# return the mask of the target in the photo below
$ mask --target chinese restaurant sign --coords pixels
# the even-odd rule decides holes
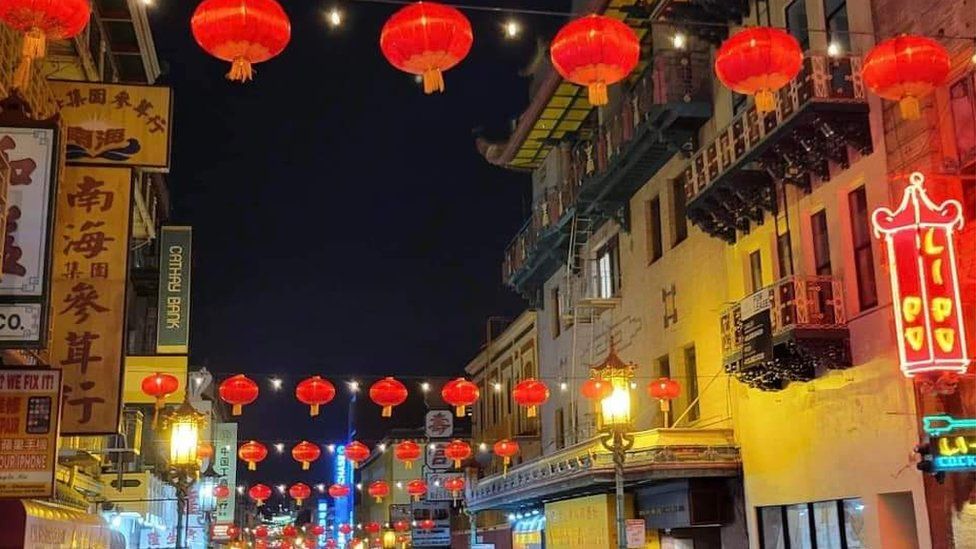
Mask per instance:
[[[0,370],[0,498],[45,498],[54,496],[57,438],[61,388],[61,372],[57,370],[31,369],[27,370]]]
[[[110,434],[117,432],[121,407],[123,352],[127,263],[130,226],[132,175],[129,168],[68,167],[65,171],[63,189],[58,198],[57,223],[55,232],[54,279],[52,295],[53,333],[50,351],[53,364],[64,371],[65,403],[61,434],[74,435]]]
[[[56,121],[34,121],[22,116],[16,111],[5,111],[0,116],[0,153],[8,170],[6,174],[7,186],[2,215],[2,276],[0,280],[0,348],[40,348],[45,347],[49,313],[51,237],[53,222],[54,201],[58,177],[59,134]]]
[[[163,226],[159,242],[160,248],[158,318],[157,333],[157,354],[188,354],[191,260],[192,228],[187,226]]]
[[[75,163],[122,166],[134,166],[164,170],[169,167],[172,108],[171,88],[154,86],[118,85],[69,81],[49,81],[66,127],[67,161]]]
[[[237,423],[215,423],[214,428],[214,469],[218,474],[216,485],[223,484],[231,488],[228,497],[217,501],[217,505],[215,513],[215,522],[219,525],[233,524],[234,520],[236,496],[237,445]]]
[[[942,371],[964,373],[969,362],[961,306],[954,238],[954,230],[961,229],[963,222],[962,209],[959,202],[952,200],[939,204],[932,203],[923,186],[925,177],[917,171],[911,175],[901,203],[895,211],[884,208],[875,209],[872,220],[876,236],[884,239],[888,259],[901,370],[909,377],[926,372]]]

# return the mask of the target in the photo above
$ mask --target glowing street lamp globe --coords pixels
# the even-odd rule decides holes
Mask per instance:
[[[593,368],[592,373],[593,379],[601,380],[610,386],[610,392],[600,400],[601,424],[605,430],[620,431],[630,429],[632,422],[631,380],[634,374],[634,365],[625,363],[620,359],[612,344],[608,354],[601,364]]]
[[[205,417],[195,410],[188,402],[184,401],[182,405],[172,414],[167,419],[170,436],[169,464],[173,467],[180,468],[198,468],[198,454],[200,426]]]

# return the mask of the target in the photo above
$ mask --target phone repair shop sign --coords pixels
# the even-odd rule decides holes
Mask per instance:
[[[29,369],[25,370],[0,370],[0,498],[45,498],[54,496],[58,425],[62,386],[60,370]]]

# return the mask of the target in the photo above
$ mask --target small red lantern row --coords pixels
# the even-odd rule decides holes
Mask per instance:
[[[265,501],[271,497],[272,492],[270,487],[259,483],[251,487],[248,491],[249,497],[254,501],[257,506],[261,506]]]
[[[638,37],[628,25],[616,19],[601,15],[592,14],[569,22],[557,34],[550,45],[550,53],[553,66],[564,79],[582,86],[587,86],[589,102],[596,107],[608,104],[608,86],[626,78],[638,64],[640,49]]]
[[[384,481],[373,481],[368,487],[367,491],[369,496],[374,497],[377,503],[382,502],[383,498],[387,497],[391,491],[388,483]]]
[[[426,482],[424,480],[416,479],[408,482],[406,488],[408,494],[412,497],[414,501],[419,501],[421,497],[427,493],[428,489]]]
[[[526,417],[531,418],[536,417],[537,413],[537,407],[545,403],[548,399],[550,395],[550,391],[544,382],[533,378],[528,378],[518,383],[512,391],[513,398],[517,404],[527,408]]]
[[[219,386],[218,393],[221,399],[225,402],[232,405],[232,416],[239,416],[242,411],[242,407],[255,401],[259,394],[259,387],[253,380],[242,374],[238,374],[223,381]]]
[[[463,477],[457,476],[455,477],[450,477],[444,481],[444,488],[449,491],[450,491],[454,500],[458,499],[465,486],[465,481]]]
[[[801,70],[803,59],[803,53],[796,39],[784,30],[770,27],[754,27],[741,30],[723,42],[716,54],[714,69],[717,76],[724,85],[735,92],[754,96],[756,109],[760,113],[772,112],[776,107],[776,99],[775,92],[790,82]]]
[[[300,462],[303,470],[308,470],[311,462],[316,461],[321,455],[321,450],[318,445],[306,441],[302,441],[293,447],[292,452],[292,456],[294,460]]]
[[[446,445],[444,449],[445,456],[454,461],[454,468],[459,468],[464,460],[468,459],[472,454],[472,449],[470,445],[462,440],[456,439]]]
[[[295,500],[296,505],[301,506],[304,500],[308,499],[311,494],[311,490],[308,485],[299,482],[292,485],[289,489],[288,493]]]
[[[466,407],[471,406],[480,398],[480,390],[476,384],[464,378],[457,378],[445,384],[441,392],[442,398],[449,404],[455,407],[456,417],[463,417],[466,412]]]
[[[350,491],[350,487],[345,484],[332,484],[328,489],[328,493],[332,498],[337,499],[345,497],[349,495]]]
[[[251,440],[242,445],[239,449],[238,454],[239,458],[248,464],[248,470],[256,470],[257,463],[262,461],[268,456],[268,451],[265,445],[257,441]]]
[[[874,46],[863,59],[862,77],[865,85],[872,91],[884,99],[898,101],[901,115],[905,119],[918,119],[920,115],[919,99],[945,83],[951,69],[951,62],[949,54],[943,46],[935,40],[920,36],[904,35],[888,39]]]
[[[332,401],[336,395],[336,388],[332,383],[316,375],[301,381],[296,387],[295,393],[298,400],[304,404],[310,406],[310,416],[314,417],[319,414],[319,407]]]
[[[444,91],[444,82],[442,72],[456,65],[468,55],[473,42],[473,33],[469,20],[459,11],[453,7],[433,2],[418,2],[406,6],[397,11],[383,26],[380,37],[380,47],[383,54],[394,67],[405,72],[421,76],[425,94]]]
[[[369,394],[371,400],[382,408],[381,417],[391,417],[392,413],[392,408],[401,404],[406,401],[408,394],[407,388],[399,381],[392,377],[386,377],[376,382],[370,387]]]
[[[417,443],[410,440],[404,440],[396,445],[394,451],[395,458],[403,462],[405,469],[412,469],[413,462],[420,458],[421,454],[421,447]]]
[[[345,458],[352,463],[354,468],[358,467],[359,463],[363,462],[370,457],[371,453],[368,447],[364,444],[358,441],[351,441],[345,448]]]

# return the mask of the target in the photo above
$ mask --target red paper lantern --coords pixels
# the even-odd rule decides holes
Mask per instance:
[[[198,460],[202,460],[212,458],[214,454],[214,450],[212,445],[206,442],[202,442],[198,444],[197,452],[197,456]]]
[[[319,413],[319,407],[332,401],[336,395],[336,389],[332,383],[318,376],[314,376],[301,381],[296,387],[296,398],[304,404],[310,406],[310,416],[317,416]]]
[[[379,533],[382,529],[381,525],[377,522],[371,522],[366,524],[364,528],[367,533],[374,534]]]
[[[416,443],[410,440],[406,440],[399,443],[395,446],[394,454],[396,458],[404,463],[405,469],[412,469],[412,462],[420,458],[421,454],[421,447]]]
[[[225,380],[220,384],[218,392],[221,399],[227,403],[232,405],[232,415],[237,416],[241,415],[242,407],[253,402],[257,399],[259,392],[258,384],[241,373]]]
[[[212,56],[232,64],[230,71],[226,77],[231,80],[243,82],[253,79],[253,64],[261,63],[279,55],[290,41],[291,29],[289,18],[281,6],[274,0],[204,0],[197,8],[191,20],[192,33],[197,43]]]
[[[236,539],[240,533],[240,529],[238,526],[231,524],[226,529],[226,535],[232,539]]]
[[[389,484],[384,481],[373,481],[368,487],[367,491],[370,496],[375,498],[376,502],[378,503],[382,502],[383,498],[389,495],[390,491]]]
[[[256,470],[256,464],[264,460],[267,456],[268,452],[265,444],[252,440],[240,446],[238,453],[239,458],[248,464],[248,470]]]
[[[612,384],[604,380],[595,378],[590,378],[581,386],[581,394],[586,398],[593,401],[602,400],[610,396],[613,389]]]
[[[352,463],[354,467],[358,467],[359,463],[369,458],[371,453],[368,447],[363,443],[356,441],[351,441],[345,448],[345,457]]]
[[[436,526],[436,522],[431,519],[424,519],[418,522],[418,526],[423,530],[427,530],[428,531],[434,529]]]
[[[254,501],[257,506],[261,506],[265,501],[271,497],[272,492],[270,487],[259,483],[251,487],[248,492],[249,497]]]
[[[294,460],[300,462],[303,470],[308,470],[311,462],[316,461],[321,456],[321,450],[318,445],[306,441],[302,441],[294,446],[292,450],[292,456]]]
[[[455,439],[446,445],[444,449],[445,456],[454,461],[454,468],[460,468],[463,461],[469,458],[472,454],[472,449],[470,445],[464,441],[459,439]]]
[[[393,527],[395,531],[400,532],[405,532],[410,530],[411,526],[409,522],[405,520],[398,520],[393,523]]]
[[[518,383],[512,392],[512,396],[517,404],[527,408],[526,417],[531,418],[537,416],[537,407],[541,405],[547,401],[550,395],[550,391],[543,381],[532,378],[528,378]]]
[[[503,439],[496,442],[493,447],[493,450],[495,454],[503,458],[503,472],[507,472],[507,469],[511,462],[511,458],[518,454],[519,450],[519,444],[515,441],[507,439]]]
[[[407,492],[415,501],[419,501],[421,497],[427,493],[428,489],[426,482],[424,480],[416,479],[408,482],[406,488]]]
[[[405,6],[395,13],[385,24],[381,32],[380,45],[383,54],[394,67],[405,72],[422,76],[425,94],[444,90],[443,71],[450,69],[466,57],[473,43],[473,32],[469,21],[461,12],[450,6],[432,2],[419,2]]]
[[[444,481],[444,488],[451,492],[452,496],[456,501],[465,487],[465,481],[463,477],[458,476],[456,477],[450,477]]]
[[[349,485],[343,484],[334,484],[329,487],[328,492],[331,497],[337,499],[345,497],[349,495],[350,491]]]
[[[297,536],[297,530],[294,525],[288,524],[282,528],[282,536],[286,538],[292,538]]]
[[[353,529],[351,525],[347,523],[341,523],[338,527],[339,532],[345,535],[347,535],[351,533]]]
[[[356,548],[361,542],[362,541],[358,538],[356,537],[352,537],[348,540],[347,547],[352,548]]]
[[[157,411],[165,405],[165,399],[179,389],[179,382],[178,378],[172,375],[164,373],[155,373],[144,378],[141,383],[141,390],[147,395],[155,398],[155,407]]]
[[[295,501],[298,506],[301,506],[303,501],[311,496],[311,490],[309,486],[300,482],[292,485],[289,489],[289,494]]]
[[[372,385],[369,391],[369,395],[372,401],[382,407],[381,417],[390,417],[392,414],[392,408],[406,401],[408,394],[406,387],[400,382],[392,377],[387,377],[378,381]]]
[[[949,54],[939,42],[926,37],[910,35],[902,35],[884,41],[874,46],[863,59],[862,77],[865,85],[876,94],[885,99],[899,102],[899,106],[902,117],[906,119],[917,119],[920,115],[919,98],[929,95],[935,88],[944,85],[951,69],[951,62]]]
[[[213,493],[214,497],[220,500],[226,499],[230,494],[230,489],[226,484],[221,484],[213,487]]]
[[[649,383],[647,387],[648,394],[653,398],[665,401],[673,400],[681,394],[681,385],[676,381],[667,377],[662,377]]]
[[[754,96],[757,111],[761,113],[770,112],[776,109],[776,99],[775,92],[789,83],[801,70],[803,59],[803,53],[798,43],[794,37],[782,29],[767,27],[752,27],[740,31],[723,42],[717,53],[714,67],[717,76],[725,86],[735,92]]]
[[[91,8],[88,0],[5,0],[0,3],[0,20],[24,36],[21,52],[21,60],[14,74],[13,87],[26,89],[30,78],[33,60],[45,57],[47,40],[62,40],[76,37],[87,25],[91,16]]]
[[[634,69],[639,61],[640,47],[638,37],[628,25],[614,18],[594,14],[569,22],[559,31],[551,43],[550,53],[553,66],[563,78],[578,85],[587,86],[589,102],[596,107],[608,104],[607,86],[625,79]]]
[[[325,533],[325,529],[322,525],[318,524],[314,524],[311,528],[311,532],[315,537],[320,536],[324,534]]]
[[[265,526],[261,525],[262,526],[257,526],[254,530],[254,534],[256,538],[266,538],[268,535],[268,530]]]
[[[480,390],[476,384],[463,378],[457,378],[444,385],[441,392],[442,398],[449,404],[455,407],[457,417],[463,417],[466,411],[465,408],[474,404],[480,396]]]

